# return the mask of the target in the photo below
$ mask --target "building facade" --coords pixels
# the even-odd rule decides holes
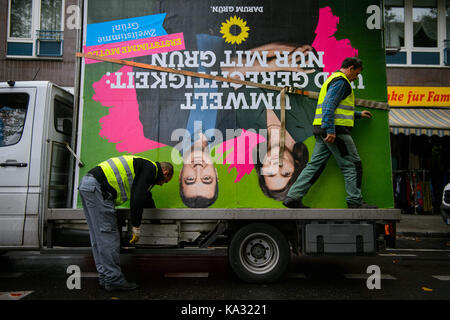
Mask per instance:
[[[388,97],[390,106],[391,148],[395,202],[397,207],[403,209],[405,213],[422,214],[438,214],[442,198],[442,190],[449,181],[450,143],[450,0],[384,0],[384,7]]]
[[[79,12],[77,0],[0,0],[0,44],[0,81],[13,80],[19,81],[24,80],[46,80],[51,81],[63,87],[74,88],[75,68],[75,57]]]

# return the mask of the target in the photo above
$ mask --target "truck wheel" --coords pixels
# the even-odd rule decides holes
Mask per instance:
[[[232,238],[229,248],[228,256],[231,267],[236,274],[241,280],[252,283],[266,283],[278,280],[285,272],[290,260],[290,252],[288,243],[284,235],[276,228],[270,225],[261,223],[254,223],[245,226],[237,231]]]

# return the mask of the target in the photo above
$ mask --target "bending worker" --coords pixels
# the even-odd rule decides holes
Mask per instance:
[[[79,188],[81,199],[90,233],[91,245],[94,259],[99,276],[99,285],[109,291],[119,290],[124,291],[138,288],[137,284],[126,281],[120,267],[120,237],[115,209],[115,205],[121,205],[130,199],[130,213],[132,228],[132,235],[131,244],[136,243],[140,236],[140,226],[144,207],[149,208],[156,208],[150,191],[155,184],[161,185],[170,181],[173,175],[173,166],[167,162],[154,162],[145,158],[134,156],[126,155],[108,159],[92,169],[82,178]]]
[[[362,71],[362,61],[355,57],[344,59],[339,71],[332,74],[325,82],[320,91],[315,115],[313,132],[316,138],[316,143],[310,161],[291,187],[283,204],[290,208],[309,208],[303,204],[302,199],[323,171],[330,156],[334,156],[344,176],[347,195],[347,204],[349,208],[377,208],[364,203],[361,191],[362,171],[361,161],[352,137],[351,133],[355,118],[371,118],[372,114],[365,110],[361,112],[355,111],[355,98],[351,83]]]

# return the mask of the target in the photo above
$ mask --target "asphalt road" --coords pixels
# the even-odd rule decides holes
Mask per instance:
[[[92,257],[88,254],[42,254],[38,252],[22,251],[10,252],[0,256],[0,300],[13,299],[27,301],[74,301],[107,301],[122,300],[157,301],[174,300],[179,301],[176,312],[181,312],[181,308],[189,302],[199,305],[208,301],[224,301],[235,300],[243,302],[250,300],[269,301],[318,301],[333,300],[344,301],[441,300],[450,300],[450,239],[441,239],[405,237],[397,239],[397,249],[389,249],[372,256],[330,256],[318,257],[311,256],[293,257],[286,276],[273,284],[250,284],[240,281],[232,272],[223,251],[217,250],[214,255],[204,256],[148,256],[137,254],[125,254],[121,256],[122,268],[127,278],[140,284],[140,289],[130,292],[107,292],[97,286],[98,279]],[[78,266],[81,271],[80,288],[68,289],[67,282],[72,273],[68,272],[68,267],[73,265]],[[367,285],[371,273],[366,269],[370,266],[378,266],[381,271],[381,278],[378,289],[369,289]]]

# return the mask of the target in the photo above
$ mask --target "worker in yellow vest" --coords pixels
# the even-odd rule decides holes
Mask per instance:
[[[351,131],[353,127],[355,118],[371,118],[372,114],[368,111],[355,111],[355,98],[351,83],[363,71],[362,61],[355,57],[344,59],[340,69],[331,75],[325,82],[320,91],[315,116],[313,123],[316,142],[311,159],[290,189],[283,203],[288,208],[309,208],[303,204],[302,199],[323,171],[330,156],[334,156],[344,176],[347,195],[346,201],[349,208],[377,208],[364,203],[361,191],[362,171],[361,161],[351,135]]]
[[[109,291],[126,291],[138,288],[136,283],[126,281],[120,267],[120,237],[117,223],[115,207],[129,201],[130,205],[130,215],[132,227],[132,234],[131,245],[139,240],[143,208],[156,208],[151,192],[153,185],[162,185],[170,181],[173,175],[173,166],[167,162],[155,162],[145,158],[126,155],[108,159],[92,169],[83,177],[78,189],[80,194],[90,234],[91,245],[96,266],[99,276],[99,286]]]

